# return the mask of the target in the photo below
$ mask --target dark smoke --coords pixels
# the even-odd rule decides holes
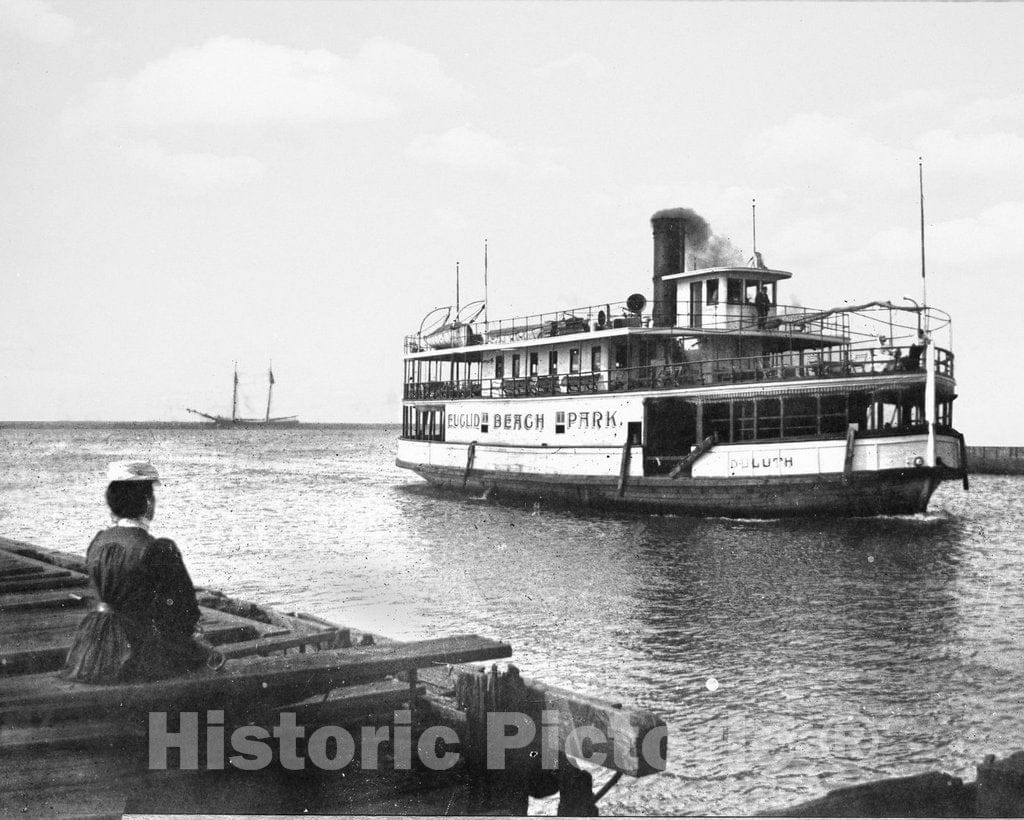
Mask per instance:
[[[663,219],[683,219],[686,223],[686,237],[687,251],[691,258],[692,267],[696,269],[723,266],[734,266],[744,264],[744,255],[741,249],[735,246],[728,237],[714,234],[708,222],[692,209],[679,207],[659,211],[653,215],[652,220]]]
[[[712,235],[710,226],[704,218],[691,209],[679,207],[659,211],[652,216],[652,221],[663,219],[683,219],[686,223],[686,239],[688,247],[692,249],[703,249]]]
[[[728,237],[716,235],[712,235],[705,245],[702,251],[694,253],[693,261],[696,268],[705,268],[725,266],[736,266],[743,265],[745,260],[742,250],[734,246]]]

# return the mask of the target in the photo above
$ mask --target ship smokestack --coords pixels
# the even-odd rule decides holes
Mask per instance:
[[[657,212],[651,218],[654,247],[653,278],[653,327],[670,327],[675,325],[677,309],[677,286],[674,280],[666,281],[663,276],[685,272],[687,251],[698,251],[706,245],[710,232],[708,224],[699,214],[687,208],[674,208]]]

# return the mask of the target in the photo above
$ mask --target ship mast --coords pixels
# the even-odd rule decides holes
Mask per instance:
[[[233,390],[232,413],[231,419],[233,423],[236,419],[237,411],[238,387],[239,382],[237,368],[237,361],[234,365]]]
[[[921,313],[919,313],[919,331],[922,335],[918,342],[924,345],[924,360],[926,364],[925,408],[925,420],[927,427],[926,463],[928,467],[936,467],[936,443],[935,439],[936,401],[935,352],[932,342],[927,302],[925,255],[925,224],[923,182],[923,160],[919,159],[919,183],[922,293],[923,332],[920,328]]]
[[[272,394],[273,387],[275,382],[272,370],[272,362],[268,368],[268,394],[265,420],[269,422],[270,417]]]

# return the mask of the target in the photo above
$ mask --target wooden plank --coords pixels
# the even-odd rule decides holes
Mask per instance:
[[[318,697],[279,707],[278,712],[295,713],[298,725],[314,725],[321,722],[335,720],[344,715],[357,717],[372,713],[386,712],[410,701],[410,698],[421,697],[425,694],[425,687],[419,686],[412,688],[403,681],[389,679],[335,690],[325,699]]]
[[[41,635],[54,630],[64,630],[72,634],[87,612],[81,609],[49,609],[40,611],[21,611],[5,614],[0,623],[0,642],[6,645],[7,641],[23,637],[30,638],[35,634]]]
[[[23,649],[12,651],[5,651],[0,657],[0,675],[24,675],[56,670],[63,667],[68,653],[66,648],[52,646],[33,649]]]
[[[100,742],[108,744],[115,743],[117,738],[128,737],[146,739],[147,735],[145,727],[138,725],[131,725],[122,721],[85,719],[76,721],[65,721],[51,725],[37,726],[0,726],[0,752],[23,751],[39,746],[48,747],[58,747],[86,745]]]
[[[125,812],[126,798],[126,788],[112,788],[111,782],[99,782],[78,786],[59,788],[33,788],[0,792],[0,816],[9,817],[38,818],[63,817],[86,818],[90,820],[119,820]],[[115,781],[120,785],[125,782],[122,778]]]
[[[76,554],[39,547],[28,543],[6,538],[0,536],[0,550],[7,553],[35,559],[56,566],[82,573],[86,573],[86,562],[84,554]]]
[[[660,718],[648,711],[576,693],[520,677],[513,666],[505,673],[486,673],[475,670],[460,670],[457,686],[460,709],[456,710],[442,702],[430,698],[431,707],[448,720],[465,720],[467,724],[466,738],[471,746],[480,744],[484,729],[481,711],[523,711],[533,721],[539,736],[543,710],[558,716],[557,738],[559,751],[573,757],[584,757],[583,739],[590,733],[605,739],[604,743],[594,743],[590,763],[637,778],[665,770],[667,749],[667,727]]]
[[[2,551],[0,555],[0,576],[7,572],[19,572],[26,571],[71,573],[76,571],[30,555],[25,555],[21,553]]]
[[[204,607],[200,607],[200,618],[199,625],[202,637],[209,642],[213,644],[252,640],[262,633],[267,631],[265,624],[259,624],[255,621]]]
[[[8,656],[20,650],[50,647],[61,648],[66,652],[70,647],[74,634],[86,613],[81,610],[52,610],[40,614],[30,611],[17,612],[5,617],[0,625],[1,655]],[[260,636],[271,634],[281,634],[282,629],[218,611],[200,608],[200,625],[204,638],[213,643],[222,643],[253,640]]]
[[[649,711],[633,708],[624,708],[619,704],[579,694],[524,678],[531,702],[542,701],[541,709],[557,711],[559,718],[559,747],[571,754],[572,750],[566,748],[566,740],[575,729],[582,727],[594,727],[608,739],[611,745],[601,766],[636,777],[647,776],[664,770],[667,751],[667,728],[663,720]]]
[[[297,693],[311,694],[380,678],[410,669],[438,664],[452,664],[507,657],[511,655],[511,646],[472,635],[462,635],[385,647],[373,646],[267,658],[246,658],[228,661],[220,672],[203,671],[190,676],[165,679],[148,683],[93,685],[63,680],[53,673],[0,677],[0,714],[36,710],[141,709],[151,707],[215,702],[224,700],[249,701],[265,698],[298,699]]]
[[[22,579],[0,580],[0,594],[25,592],[29,591],[61,589],[73,587],[84,587],[88,584],[85,576],[75,574],[59,575],[61,574],[52,575],[30,576]]]
[[[857,428],[855,424],[849,424],[847,429],[843,475],[842,480],[844,484],[849,484],[852,477],[853,464],[855,449],[855,444]]]
[[[70,649],[74,634],[85,613],[80,609],[59,610],[42,611],[26,610],[17,611],[0,621],[0,675],[21,675],[55,670],[62,667]],[[217,646],[231,642],[258,642],[269,638],[289,634],[282,628],[200,606],[202,630],[204,639]],[[253,653],[244,652],[231,657]]]
[[[0,783],[0,797],[19,791],[35,791],[46,793],[66,787],[80,787],[91,783],[105,785],[108,790],[113,790],[126,778],[137,772],[146,772],[147,758],[144,745],[130,739],[106,743],[102,742],[75,747],[41,746],[31,749],[23,749],[0,752],[0,771],[4,771]],[[63,811],[50,816],[67,815]],[[9,817],[0,809],[0,816]]]
[[[219,644],[216,649],[227,659],[232,659],[257,655],[265,655],[286,650],[321,644],[323,649],[330,649],[348,646],[351,644],[348,631],[332,628],[317,632],[298,635],[289,632],[247,641]]]
[[[56,569],[44,570],[35,567],[25,566],[0,566],[0,579],[7,580],[29,576],[35,576],[47,574],[69,574],[69,570],[60,570]]]
[[[26,610],[65,609],[80,609],[95,602],[89,590],[43,590],[32,592],[0,594],[0,613],[5,615]]]

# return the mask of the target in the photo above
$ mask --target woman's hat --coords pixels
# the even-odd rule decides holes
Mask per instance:
[[[130,460],[110,462],[107,472],[107,480],[111,482],[118,481],[147,481],[159,484],[159,477],[155,468],[148,461]]]

